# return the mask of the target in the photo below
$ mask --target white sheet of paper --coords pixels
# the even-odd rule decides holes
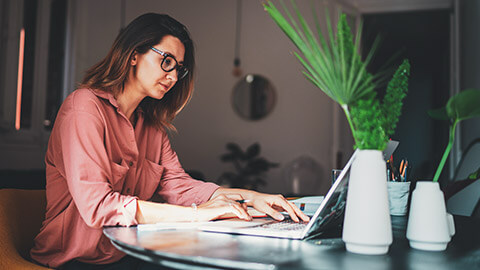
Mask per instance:
[[[203,225],[207,224],[209,222],[158,222],[160,223],[148,224],[140,224],[137,226],[137,230],[140,231],[165,230],[183,230],[181,229],[187,230],[196,229]]]
[[[301,210],[307,215],[311,216],[314,215],[324,198],[324,196],[308,196],[293,200],[289,200],[292,202]]]

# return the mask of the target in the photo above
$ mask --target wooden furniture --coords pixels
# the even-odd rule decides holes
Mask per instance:
[[[45,190],[0,189],[0,269],[50,269],[32,263],[29,259],[29,252],[33,244],[34,238],[39,231],[45,216],[46,198]]]

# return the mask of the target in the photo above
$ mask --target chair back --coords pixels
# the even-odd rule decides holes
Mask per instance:
[[[480,138],[477,138],[468,145],[462,155],[462,157],[455,170],[452,185],[456,183],[460,183],[458,190],[453,196],[449,197],[447,201],[447,211],[452,214],[459,215],[480,217],[480,180],[466,180],[470,174],[474,172],[480,168]]]
[[[453,180],[454,181],[462,180],[467,179],[468,175],[480,168],[480,138],[477,138],[470,143],[465,149],[459,162],[455,170]]]
[[[33,240],[38,233],[45,217],[46,205],[46,194],[45,190],[0,189],[0,269],[48,269],[29,262],[29,252],[33,245]]]

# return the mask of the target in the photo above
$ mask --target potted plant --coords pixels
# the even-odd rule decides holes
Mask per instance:
[[[369,254],[384,254],[388,252],[388,248],[392,241],[392,236],[387,186],[386,165],[382,153],[389,139],[394,133],[396,125],[400,116],[404,98],[408,89],[409,63],[406,59],[399,67],[387,87],[386,93],[381,103],[376,97],[375,91],[351,104],[352,121],[357,137],[355,146],[358,150],[351,169],[342,238],[346,244],[346,249],[354,253]],[[365,214],[370,217],[365,219]]]
[[[446,213],[446,209],[443,192],[440,189],[438,181],[443,170],[444,166],[453,146],[456,127],[460,121],[480,116],[480,90],[472,89],[462,91],[451,97],[447,102],[446,106],[439,109],[428,111],[429,115],[435,119],[450,121],[449,138],[448,143],[434,176],[433,181],[424,181],[418,182],[416,187],[412,194],[410,213],[407,228],[407,237],[412,247],[417,249],[437,251],[441,251],[446,249],[447,245],[454,233],[454,225],[452,216]]]
[[[438,182],[444,166],[453,146],[456,127],[460,121],[480,116],[480,90],[474,89],[469,89],[460,92],[449,99],[444,107],[435,110],[431,110],[427,113],[433,118],[439,120],[445,120],[450,122],[449,137],[448,143],[441,160],[434,175],[433,182]]]
[[[292,4],[297,20],[292,15],[281,1],[286,17],[279,11],[271,1],[267,1],[264,5],[266,11],[300,51],[294,53],[305,69],[303,73],[305,77],[341,106],[347,119],[355,142],[355,148],[361,149],[357,152],[352,168],[347,199],[343,236],[348,251],[366,254],[385,254],[392,241],[390,217],[389,213],[385,165],[381,152],[385,147],[389,138],[393,133],[401,112],[402,102],[408,88],[409,64],[406,60],[401,64],[387,88],[387,92],[382,103],[377,99],[375,90],[382,82],[388,79],[385,69],[375,74],[366,71],[378,44],[378,38],[363,61],[359,53],[360,47],[361,26],[358,29],[355,42],[344,13],[340,17],[335,36],[328,15],[326,15],[327,35],[322,34],[317,15],[313,12],[316,24],[317,35],[316,36],[292,0]],[[364,218],[365,211],[369,211],[369,218]]]
[[[235,171],[224,172],[219,178],[217,182],[220,184],[226,184],[230,187],[237,188],[246,188],[255,190],[262,185],[266,185],[264,178],[264,173],[268,171],[271,168],[278,167],[278,163],[273,163],[260,156],[261,148],[259,144],[255,143],[251,145],[244,152],[236,143],[227,143],[226,148],[229,151],[221,156],[221,161],[232,164]]]

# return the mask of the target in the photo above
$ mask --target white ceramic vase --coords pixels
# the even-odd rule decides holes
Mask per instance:
[[[347,251],[354,253],[373,255],[377,255],[386,254],[392,242],[392,231],[390,218],[386,176],[386,165],[381,151],[377,150],[359,150],[352,164],[348,188],[347,199],[342,239],[345,243]]]
[[[455,231],[453,216],[447,213],[443,193],[440,189],[438,182],[426,181],[418,181],[416,187],[412,194],[412,197],[406,235],[411,247],[416,249],[432,251],[440,251],[445,250]]]

